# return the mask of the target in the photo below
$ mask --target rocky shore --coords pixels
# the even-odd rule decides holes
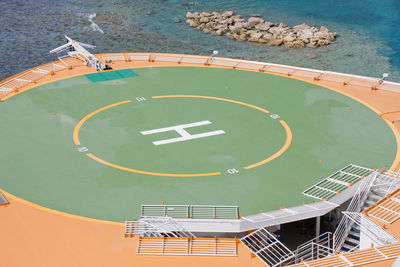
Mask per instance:
[[[243,41],[247,41],[268,44],[272,46],[278,46],[283,45],[287,48],[316,47],[327,45],[333,41],[337,35],[336,32],[330,32],[326,27],[322,26],[319,29],[313,26],[303,24],[290,27],[282,23],[275,23],[267,21],[259,17],[251,17],[247,20],[243,18],[239,15],[235,15],[233,11],[226,11],[222,13],[214,12],[187,12],[186,17],[186,22],[190,27],[194,27],[204,32],[219,35],[224,35],[230,38]]]

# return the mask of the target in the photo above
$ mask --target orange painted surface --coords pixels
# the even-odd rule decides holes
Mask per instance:
[[[10,266],[15,267],[24,266],[69,266],[116,266],[120,267],[129,266],[157,266],[176,267],[199,266],[224,266],[237,267],[241,266],[258,267],[265,266],[259,259],[250,255],[250,251],[241,244],[238,244],[238,257],[177,256],[157,256],[137,255],[137,238],[124,238],[124,224],[113,224],[87,220],[52,212],[32,206],[8,194],[5,194],[10,202],[9,206],[0,206],[0,266]]]
[[[6,206],[0,206],[0,266],[143,266],[186,266],[228,266],[232,267],[239,266],[265,266],[257,257],[251,257],[249,250],[242,245],[238,243],[238,257],[177,256],[150,256],[136,255],[137,243],[136,238],[124,238],[124,231],[123,224],[96,220],[67,214],[40,207],[19,199],[11,195],[4,193],[10,204]],[[400,93],[381,90],[370,90],[365,87],[350,85],[344,86],[341,82],[315,81],[311,78],[299,78],[294,75],[289,78],[302,80],[332,89],[353,98],[366,105],[382,116],[391,127],[396,136],[399,149],[400,145],[400,124],[394,124],[393,121],[400,117]],[[92,68],[83,65],[56,72],[52,75],[46,75],[34,84],[29,85],[2,99],[5,100],[15,94],[20,93],[40,85],[71,77],[95,72]],[[202,64],[181,64],[170,62],[136,62],[114,61],[113,68],[118,69],[165,66],[205,66]],[[364,265],[369,267],[390,266],[395,260],[390,260]],[[397,171],[400,167],[400,148],[391,169]],[[400,223],[396,223],[393,233],[394,235],[398,228],[400,236]]]
[[[368,216],[368,213],[374,209],[379,205],[381,205],[385,206],[385,203],[389,201],[391,196],[400,194],[400,189],[397,189],[397,190],[390,194],[388,196],[381,200],[376,203],[364,211],[363,212],[364,216],[365,215],[371,220],[382,227],[398,239],[400,239],[400,219],[396,219],[395,221],[391,223],[387,223],[374,217],[370,216]],[[396,212],[398,212],[397,209]]]

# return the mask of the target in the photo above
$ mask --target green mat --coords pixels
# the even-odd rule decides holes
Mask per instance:
[[[104,81],[122,79],[126,78],[135,77],[139,75],[131,69],[125,69],[123,70],[109,71],[97,73],[90,74],[84,75],[92,82],[100,82]]]

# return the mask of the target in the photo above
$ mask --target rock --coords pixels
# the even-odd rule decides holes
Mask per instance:
[[[326,45],[330,43],[328,40],[319,40],[318,42],[318,46],[322,46]]]
[[[252,28],[256,25],[264,22],[264,20],[262,18],[252,17],[248,19],[247,24],[248,22],[248,27],[251,29]]]
[[[181,20],[179,18],[175,17],[174,16],[173,21],[177,23],[181,22]]]
[[[260,17],[262,15],[258,14],[250,14],[250,17]]]
[[[201,17],[199,21],[201,23],[208,23],[210,21],[208,17]]]
[[[262,37],[262,33],[258,32],[251,32],[249,35],[248,41],[255,42],[259,42],[259,38],[260,40]]]
[[[203,24],[201,24],[195,28],[199,29],[197,30],[203,30],[205,26],[204,22]]]
[[[214,29],[215,28],[217,24],[215,22],[211,21],[211,22],[206,23],[205,27],[207,28],[211,28]]]
[[[212,13],[208,12],[203,12],[199,14],[203,17],[208,17],[212,16]]]
[[[331,43],[338,34],[334,32],[330,32],[325,26],[321,26],[319,29],[313,26],[310,26],[304,23],[291,28],[283,23],[276,24],[260,18],[258,14],[253,14],[248,20],[244,19],[239,15],[234,15],[234,11],[226,11],[222,13],[216,12],[186,12],[186,23],[191,27],[195,27],[199,30],[217,35],[226,35],[227,37],[242,41],[247,40],[251,42],[266,43],[272,46],[279,46],[283,44],[287,48],[317,47],[321,46],[325,46]],[[182,21],[176,17],[172,19],[176,22]]]
[[[297,32],[297,36],[303,41],[307,41],[307,42],[313,37],[313,33],[311,29],[304,29],[302,30]]]
[[[264,42],[269,42],[273,37],[273,35],[269,33],[265,33],[264,35],[263,33],[262,39],[266,41]]]
[[[272,46],[278,46],[282,44],[283,42],[283,38],[281,37],[275,37],[273,36],[270,40],[268,44]]]
[[[241,27],[236,24],[229,26],[229,30],[233,33],[238,33],[240,31]]]
[[[294,33],[290,33],[284,37],[284,41],[286,43],[284,44],[294,42],[297,38],[297,37]]]
[[[222,29],[217,29],[219,30],[215,31],[215,34],[220,36],[224,34],[225,32],[227,32]]]
[[[297,25],[293,27],[293,31],[296,33],[300,31],[302,31],[311,29],[312,28],[308,25],[304,23],[303,24]]]
[[[225,18],[226,18],[230,17],[234,15],[234,12],[232,11],[226,11],[220,15]]]
[[[268,31],[271,25],[271,23],[267,22],[263,22],[265,23],[262,23],[255,25],[255,29],[256,29],[260,31]]]
[[[193,13],[189,12],[186,13],[186,18],[190,19],[193,18],[194,18]]]
[[[313,41],[310,41],[306,46],[310,48],[316,48],[318,46],[317,42]]]
[[[303,48],[305,45],[305,43],[300,40],[296,40],[294,43],[294,46],[292,47],[297,48]]]
[[[233,38],[237,40],[243,41],[247,39],[247,35],[243,33],[244,34],[233,34]]]
[[[227,32],[226,35],[228,38],[232,38],[233,39],[234,38],[234,34],[230,32]]]
[[[199,22],[198,22],[194,20],[190,20],[189,23],[188,22],[188,20],[185,22],[189,24],[190,27],[195,27],[199,26]]]
[[[329,32],[329,31],[325,26],[321,26],[320,28],[320,32]]]

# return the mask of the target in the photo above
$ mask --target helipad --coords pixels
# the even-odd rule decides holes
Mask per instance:
[[[295,206],[310,200],[302,196],[301,192],[339,168],[351,163],[367,166],[390,167],[395,160],[397,151],[395,134],[387,122],[367,106],[345,95],[318,85],[272,74],[233,69],[193,66],[157,67],[131,67],[121,71],[109,71],[87,75],[80,75],[47,83],[13,96],[0,104],[1,145],[0,158],[2,165],[0,182],[3,190],[31,202],[53,209],[82,216],[121,222],[126,216],[138,216],[140,204],[190,204],[239,205],[242,215],[277,209],[281,206]]]

